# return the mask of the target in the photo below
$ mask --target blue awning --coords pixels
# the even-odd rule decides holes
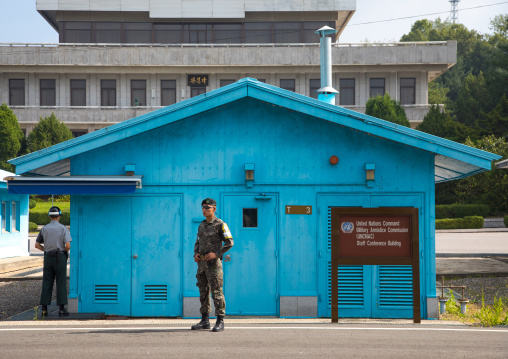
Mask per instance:
[[[14,194],[62,195],[75,194],[123,194],[134,193],[137,188],[141,188],[142,183],[141,176],[85,176],[33,177],[11,176],[6,177],[8,192]]]

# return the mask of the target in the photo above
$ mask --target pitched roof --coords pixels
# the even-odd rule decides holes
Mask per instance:
[[[501,158],[500,156],[402,126],[330,104],[248,78],[245,78],[235,83],[155,111],[128,120],[24,156],[7,161],[16,166],[16,174],[33,175],[62,175],[69,171],[70,162],[68,158],[109,144],[189,117],[219,106],[247,97],[254,98],[360,131],[427,151],[435,153],[435,182],[442,182],[465,177],[491,169],[491,162]]]

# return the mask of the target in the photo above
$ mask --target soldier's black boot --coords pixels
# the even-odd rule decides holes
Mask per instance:
[[[65,316],[69,316],[69,312],[66,310],[65,305],[61,304],[59,307],[59,315],[60,317]]]
[[[209,329],[210,329],[209,316],[209,314],[207,313],[202,313],[202,318],[200,322],[196,324],[191,327],[192,330]]]
[[[44,317],[48,316],[48,312],[47,305],[42,305],[41,314]]]
[[[216,323],[212,331],[215,332],[223,331],[224,329],[224,317],[219,315],[218,314]]]

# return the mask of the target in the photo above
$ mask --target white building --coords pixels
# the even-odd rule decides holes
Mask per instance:
[[[413,127],[420,123],[428,110],[428,82],[443,73],[456,62],[456,42],[340,44],[340,35],[355,12],[356,0],[167,0],[37,0],[37,10],[59,32],[60,44],[0,44],[0,102],[6,102],[16,114],[23,130],[28,133],[40,118],[54,113],[78,136],[212,90],[246,77],[250,77],[309,96],[317,97],[315,92],[320,86],[319,37],[313,32],[324,25],[336,28],[338,32],[332,52],[333,66],[333,85],[340,93],[338,104],[363,113],[369,97],[387,92],[402,104]]]

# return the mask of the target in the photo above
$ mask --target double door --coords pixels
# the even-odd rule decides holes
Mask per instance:
[[[108,314],[135,316],[181,316],[181,199],[179,195],[159,196],[107,197],[82,197],[82,213],[80,227],[80,312],[104,312]]]

